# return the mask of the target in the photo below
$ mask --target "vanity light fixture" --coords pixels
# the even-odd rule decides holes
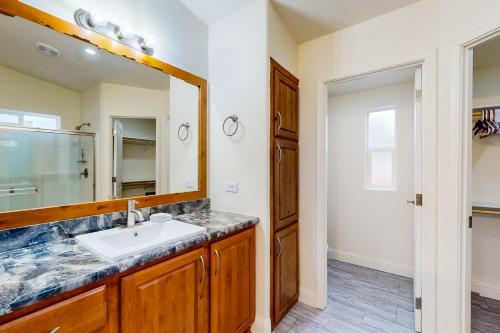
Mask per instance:
[[[75,11],[74,17],[77,24],[79,26],[95,32],[108,37],[142,52],[149,55],[153,55],[154,50],[151,46],[147,45],[144,38],[134,33],[122,32],[119,26],[102,18],[100,15],[94,15],[83,9],[79,9]]]

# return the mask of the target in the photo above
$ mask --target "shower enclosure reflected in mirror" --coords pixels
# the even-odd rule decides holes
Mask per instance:
[[[199,88],[164,72],[111,53],[80,40],[18,17],[0,16],[0,44],[10,46],[0,48],[0,212],[140,196],[197,191],[199,187]]]

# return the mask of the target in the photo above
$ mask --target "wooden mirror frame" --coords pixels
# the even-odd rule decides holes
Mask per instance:
[[[138,202],[137,207],[147,207],[206,198],[207,189],[207,81],[200,77],[140,52],[128,46],[118,43],[107,37],[85,29],[16,0],[0,1],[0,14],[12,17],[19,17],[52,29],[58,32],[94,45],[113,54],[126,57],[140,64],[145,65],[181,79],[199,88],[199,114],[198,165],[198,190],[190,192],[154,195],[104,201],[99,201],[33,209],[12,211],[0,212],[0,230],[88,216],[127,210],[127,201],[133,199]]]

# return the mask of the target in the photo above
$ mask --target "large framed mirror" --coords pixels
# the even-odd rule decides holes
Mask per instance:
[[[206,198],[206,136],[207,84],[205,79],[170,65],[103,35],[62,20],[18,1],[7,1],[0,4],[0,66],[0,229],[122,210],[126,210],[126,202],[132,198],[142,207]]]

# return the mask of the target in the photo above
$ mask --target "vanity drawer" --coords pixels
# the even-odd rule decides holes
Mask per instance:
[[[105,332],[106,326],[106,287],[102,286],[43,309],[31,314],[24,316],[6,324],[0,326],[0,333],[54,333],[56,332],[61,333],[76,332],[80,333],[89,332]]]

